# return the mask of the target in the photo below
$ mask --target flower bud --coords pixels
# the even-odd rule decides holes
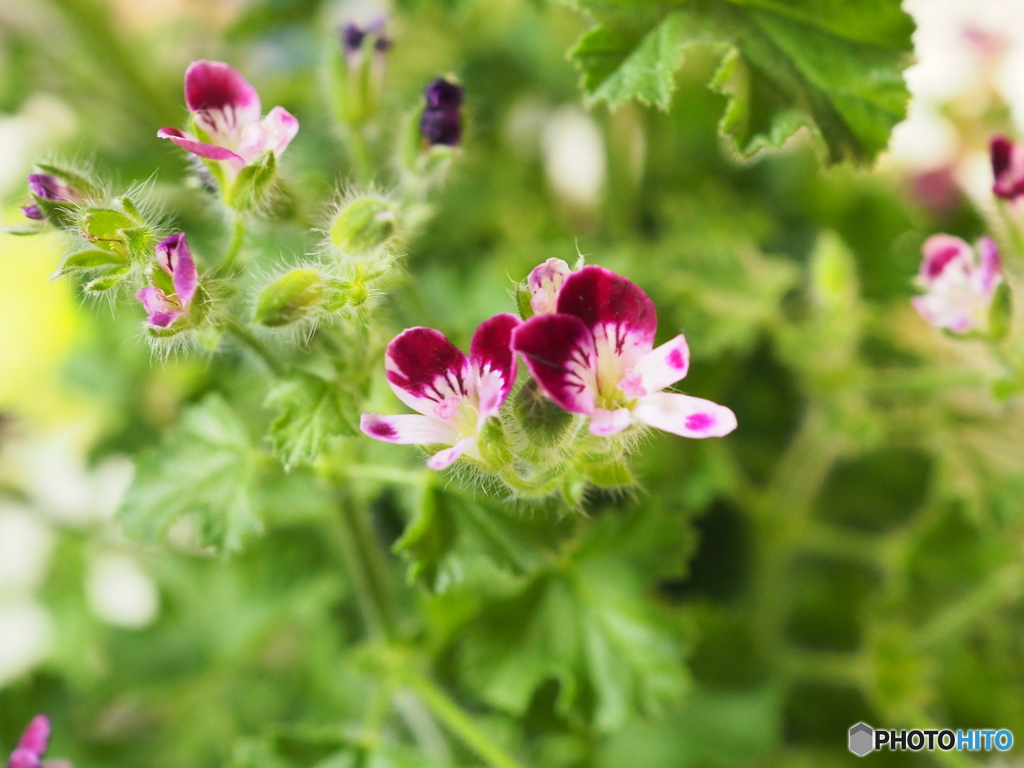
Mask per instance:
[[[379,19],[363,27],[355,22],[349,22],[339,29],[340,53],[332,70],[333,91],[338,119],[347,126],[355,128],[365,124],[376,114],[384,73],[385,55],[393,43],[384,33],[384,19]]]
[[[572,425],[573,415],[555,403],[542,392],[534,379],[530,379],[520,390],[513,404],[513,414],[532,443],[543,446],[553,446],[563,439]]]
[[[462,106],[464,95],[462,87],[444,78],[435,78],[426,88],[424,92],[425,107],[420,119],[420,133],[430,145],[459,146],[462,136]]]
[[[226,202],[233,208],[240,211],[251,210],[258,207],[266,201],[268,192],[277,174],[276,162],[276,154],[272,151],[267,151],[255,161],[242,168],[234,182],[225,193]]]
[[[325,291],[324,281],[319,273],[311,269],[299,268],[289,272],[265,287],[257,299],[254,318],[255,323],[270,327],[281,327],[310,317],[317,313],[323,303]]]
[[[398,211],[396,206],[388,201],[366,197],[362,197],[354,200],[343,206],[335,218],[330,229],[330,237],[333,244],[348,254],[357,255],[367,252],[382,246],[393,237],[397,230]]]
[[[33,202],[23,205],[22,211],[26,217],[35,220],[45,220],[55,226],[64,227],[71,225],[74,220],[74,209],[83,203],[87,197],[97,197],[101,195],[99,188],[83,176],[50,164],[38,164],[35,172],[28,175],[28,188],[33,197]]]

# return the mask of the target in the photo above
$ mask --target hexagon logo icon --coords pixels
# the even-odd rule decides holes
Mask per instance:
[[[849,728],[848,743],[849,751],[861,758],[873,751],[873,728],[865,723],[861,722]]]

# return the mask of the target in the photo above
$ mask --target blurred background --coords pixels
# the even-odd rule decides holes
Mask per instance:
[[[392,324],[440,327],[460,342],[494,311],[510,311],[508,287],[544,259],[585,257],[629,276],[656,299],[664,334],[683,329],[693,350],[690,390],[734,408],[741,429],[716,445],[661,436],[646,445],[638,473],[645,490],[634,500],[599,498],[588,511],[597,522],[631,507],[648,528],[615,534],[636,552],[618,551],[678,645],[679,695],[655,716],[630,707],[604,724],[560,706],[557,680],[549,679],[521,703],[472,671],[482,625],[521,621],[471,592],[411,593],[441,679],[490,731],[540,766],[807,766],[851,764],[845,730],[860,719],[882,727],[1008,728],[1024,740],[1024,423],[1018,403],[994,400],[987,385],[998,365],[979,342],[953,341],[926,325],[909,306],[923,239],[941,230],[973,240],[998,223],[987,151],[990,134],[1024,132],[1024,4],[1016,0],[906,0],[917,25],[910,111],[875,170],[823,169],[806,135],[751,163],[735,163],[715,131],[725,100],[704,87],[717,63],[709,51],[689,54],[670,113],[637,106],[585,110],[566,51],[590,23],[568,7],[539,0],[401,0],[392,7],[313,0],[4,0],[0,5],[0,191],[5,225],[18,223],[32,159],[50,155],[92,166],[123,188],[138,180],[202,253],[220,240],[222,224],[187,178],[187,160],[155,131],[184,121],[181,74],[194,58],[229,61],[259,88],[265,106],[282,104],[303,122],[283,165],[290,204],[253,239],[267,264],[305,254],[321,207],[351,171],[326,98],[324,70],[343,21],[387,16],[390,39],[378,163],[386,168],[391,126],[435,75],[455,74],[466,88],[467,139],[432,220],[405,257],[415,290],[403,287],[391,305]],[[374,677],[351,651],[355,624],[350,596],[320,528],[330,505],[318,491],[265,491],[267,536],[238,556],[218,559],[178,546],[146,549],[123,538],[114,518],[138,452],[154,444],[185,406],[215,386],[228,386],[263,421],[253,368],[195,356],[155,361],[140,333],[141,311],[84,300],[68,281],[49,282],[60,256],[56,236],[0,236],[0,751],[7,754],[30,716],[46,710],[56,722],[53,754],[80,766],[363,765],[311,750],[266,748],[267,741],[358,719]],[[887,765],[1016,764],[1017,747],[1006,755],[888,754],[868,758]],[[473,757],[428,743],[425,747],[365,765],[474,765]],[[374,501],[385,540],[402,531],[396,500],[378,488]]]

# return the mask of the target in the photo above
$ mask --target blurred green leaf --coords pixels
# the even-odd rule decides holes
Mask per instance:
[[[224,399],[214,393],[185,412],[179,425],[169,432],[158,447],[144,452],[137,464],[135,479],[124,500],[119,516],[126,534],[148,543],[161,541],[177,521],[186,516],[195,516],[200,544],[224,551],[238,551],[247,537],[263,530],[252,496],[256,473],[256,454],[244,426]]]

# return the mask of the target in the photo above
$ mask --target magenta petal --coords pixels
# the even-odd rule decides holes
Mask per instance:
[[[470,350],[470,360],[478,379],[482,379],[488,372],[493,372],[501,376],[501,384],[497,392],[496,402],[487,404],[485,410],[492,412],[505,401],[515,381],[517,372],[517,358],[511,347],[512,334],[520,324],[520,320],[512,314],[502,313],[487,320],[478,327],[471,341]]]
[[[41,768],[42,765],[40,757],[37,753],[18,746],[11,754],[7,764],[7,768]]]
[[[626,397],[639,397],[659,391],[683,379],[687,374],[689,362],[689,350],[684,335],[680,335],[651,351],[640,360],[620,385]]]
[[[184,313],[173,308],[162,290],[153,286],[140,289],[136,294],[136,298],[141,302],[148,315],[147,323],[158,328],[167,328],[179,317]]]
[[[196,292],[198,283],[198,275],[196,266],[189,247],[185,233],[178,232],[166,237],[157,246],[156,251],[157,261],[163,270],[171,275],[176,294],[183,307],[187,309],[190,305]]]
[[[392,340],[386,350],[385,365],[388,382],[398,397],[411,408],[429,416],[434,416],[438,405],[454,398],[461,399],[468,395],[469,362],[465,355],[439,331],[421,327],[415,327],[405,331]]]
[[[594,332],[600,326],[615,326],[617,340],[629,334],[637,345],[652,345],[657,325],[657,318],[655,306],[642,289],[627,279],[599,266],[587,266],[566,277],[558,294],[557,312],[574,315],[579,318]]]
[[[18,743],[18,748],[30,751],[41,757],[45,752],[48,746],[51,730],[51,724],[49,718],[45,715],[38,715],[30,721]]]
[[[998,248],[993,240],[988,237],[982,237],[978,245],[981,260],[978,272],[978,288],[982,294],[988,294],[995,290],[1002,278],[1002,272],[1001,261]]]
[[[157,137],[169,139],[182,148],[204,158],[217,161],[234,160],[244,163],[244,159],[233,151],[220,146],[198,141],[178,129],[171,127],[166,127],[158,130]]]
[[[428,458],[427,463],[428,468],[437,471],[443,470],[449,467],[463,455],[468,453],[473,454],[477,454],[476,441],[476,437],[469,437],[461,440],[451,447],[440,451]],[[475,457],[479,459],[478,453]]]
[[[282,107],[276,105],[262,121],[267,136],[268,144],[266,148],[278,154],[282,153],[299,132],[299,120]]]
[[[236,69],[222,62],[200,60],[192,63],[185,72],[185,98],[188,109],[192,112],[221,113],[227,125],[243,125],[260,120],[261,105],[258,93]]]
[[[579,317],[565,314],[547,314],[534,317],[519,326],[513,333],[512,348],[523,356],[529,370],[538,383],[554,402],[572,413],[592,414],[596,406],[597,384],[597,353],[593,335]]]
[[[1024,193],[1024,147],[1016,146],[1004,136],[997,135],[992,138],[990,146],[991,160],[994,178],[993,192],[998,196],[1008,199],[1014,199]]]
[[[973,261],[973,253],[969,245],[960,238],[944,234],[938,234],[930,237],[926,240],[922,248],[924,256],[920,270],[921,279],[927,284],[934,282],[951,266],[958,267],[966,272],[970,271]]]
[[[620,408],[613,411],[601,408],[597,408],[592,415],[590,423],[590,432],[596,436],[605,437],[619,433],[629,427],[632,421],[632,414],[628,408]]]

